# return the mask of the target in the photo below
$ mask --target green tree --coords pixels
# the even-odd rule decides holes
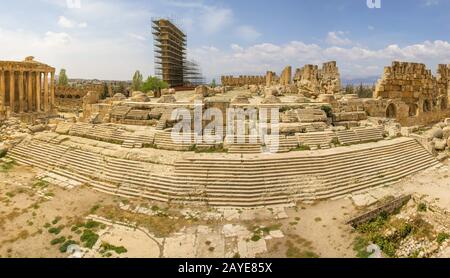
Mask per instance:
[[[213,79],[210,85],[211,88],[215,88],[217,86],[216,81],[216,79]]]
[[[134,91],[138,91],[142,89],[143,81],[143,75],[139,72],[141,71],[136,71],[133,77],[132,84],[132,90]]]
[[[105,81],[103,85],[103,90],[101,98],[104,99],[106,99],[109,95],[109,88],[107,83]]]
[[[158,90],[169,88],[169,85],[165,82],[156,77],[149,76],[146,81],[142,84],[142,86],[141,90],[144,92],[155,91],[160,91]]]
[[[67,86],[68,84],[68,78],[66,72],[66,70],[65,69],[61,69],[60,72],[58,79],[58,85],[61,86]]]
[[[354,86],[351,84],[347,84],[345,88],[345,94],[354,94]]]

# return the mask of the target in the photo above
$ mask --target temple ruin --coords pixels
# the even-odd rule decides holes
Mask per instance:
[[[372,187],[394,182],[410,174],[438,165],[437,158],[448,145],[450,120],[440,122],[450,116],[449,101],[449,66],[440,65],[436,77],[423,64],[396,62],[386,69],[376,88],[373,98],[360,98],[356,95],[343,94],[337,62],[329,62],[320,67],[306,64],[292,75],[292,67],[286,67],[279,76],[269,70],[265,76],[222,76],[222,86],[212,88],[202,85],[191,91],[176,92],[173,88],[162,90],[161,96],[134,91],[128,96],[118,93],[103,99],[94,90],[87,92],[59,89],[58,97],[80,99],[82,113],[63,118],[55,118],[50,121],[51,127],[12,146],[9,155],[19,163],[52,169],[52,174],[73,178],[102,192],[128,197],[140,197],[163,202],[216,206],[248,207],[287,204],[337,198]],[[2,93],[6,93],[2,108],[11,117],[36,110],[49,111],[53,107],[54,90],[53,81],[36,79],[35,72],[51,73],[55,70],[27,58],[16,71],[15,80],[18,84],[5,91],[4,80],[12,77],[9,73],[2,71]],[[271,129],[279,132],[264,135],[258,132],[273,122],[272,116],[261,114],[268,109],[278,112],[279,120]],[[36,87],[26,85],[35,83],[39,89],[43,83],[45,88],[39,97],[32,95]],[[8,94],[17,87],[21,87],[12,102]],[[230,110],[241,111],[243,117],[228,116]],[[173,136],[176,129],[182,127],[182,137]],[[32,66],[32,70],[22,76],[20,71]],[[378,161],[376,167],[365,167],[374,161]],[[223,119],[218,125],[212,125],[218,117]],[[154,151],[158,152],[158,163],[154,161]],[[9,103],[15,103],[14,114],[10,108]],[[182,123],[183,117],[188,117],[189,121]],[[120,178],[125,168],[127,174]],[[207,113],[212,110],[214,117]]]
[[[4,61],[0,61],[0,118],[19,117],[26,121],[30,121],[47,116],[53,112],[55,100],[55,69],[47,65],[41,63],[34,60],[34,57],[27,57],[24,61],[20,62]]]

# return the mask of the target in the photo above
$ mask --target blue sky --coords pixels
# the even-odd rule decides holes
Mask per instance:
[[[384,67],[394,60],[422,62],[435,71],[437,63],[450,63],[450,0],[381,0],[381,9],[369,9],[365,0],[280,0],[276,1],[256,0],[230,0],[226,1],[198,0],[81,0],[78,7],[77,0],[17,0],[3,2],[0,11],[0,60],[20,60],[29,55],[58,68],[66,68],[70,77],[109,79],[130,79],[136,68],[147,74],[153,74],[153,52],[150,19],[154,16],[171,16],[182,26],[188,36],[189,57],[198,60],[207,78],[216,78],[222,74],[264,74],[266,70],[280,71],[285,66],[301,67],[305,64],[316,64],[331,60],[337,60],[343,77],[347,79],[381,76]]]

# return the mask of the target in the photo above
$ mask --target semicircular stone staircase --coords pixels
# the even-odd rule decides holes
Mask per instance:
[[[22,142],[7,154],[18,163],[37,167],[54,174],[89,185],[100,192],[126,197],[140,197],[158,201],[191,203],[215,206],[252,207],[285,204],[291,204],[298,201],[310,201],[343,197],[351,193],[366,190],[371,188],[390,185],[409,175],[440,164],[416,140],[409,138],[401,138],[393,140],[364,145],[311,152],[294,152],[282,154],[238,156],[234,155],[212,155],[205,158],[196,155],[178,162],[173,166],[174,170],[172,175],[163,175],[151,171],[151,163],[115,158],[85,151],[75,148],[34,139]]]

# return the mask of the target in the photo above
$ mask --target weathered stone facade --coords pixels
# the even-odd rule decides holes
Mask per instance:
[[[280,78],[280,85],[282,85],[286,86],[291,84],[292,78],[292,68],[291,66],[287,66],[282,72]]]
[[[12,116],[19,116],[25,121],[31,121],[50,113],[54,107],[55,91],[55,69],[49,66],[36,61],[30,56],[21,62],[5,61],[0,61],[0,118],[8,118]]]
[[[74,109],[82,108],[82,101],[83,97],[87,95],[89,92],[93,92],[98,95],[103,94],[104,86],[100,84],[84,84],[80,86],[56,86],[55,99],[55,104],[58,108],[58,110],[63,112],[66,111],[70,111]],[[107,87],[110,88],[110,86]]]
[[[378,108],[369,107],[367,111],[372,116],[392,118],[396,119],[401,125],[408,126],[422,124],[429,124],[440,120],[449,116],[450,112],[448,105],[449,99],[449,80],[448,76],[450,65],[439,65],[436,78],[424,64],[401,62],[393,62],[391,66],[385,68],[383,76],[378,83],[373,97],[382,101]]]
[[[265,85],[267,79],[263,76],[242,76],[242,75],[238,77],[230,76],[222,76],[221,78],[221,82],[222,86],[235,86],[256,85]]]
[[[331,61],[323,64],[321,69],[316,65],[305,65],[302,69],[297,69],[294,78],[294,82],[296,82],[299,88],[301,93],[308,94],[316,95],[323,94],[336,94],[340,92],[341,88],[340,73],[335,61]]]

